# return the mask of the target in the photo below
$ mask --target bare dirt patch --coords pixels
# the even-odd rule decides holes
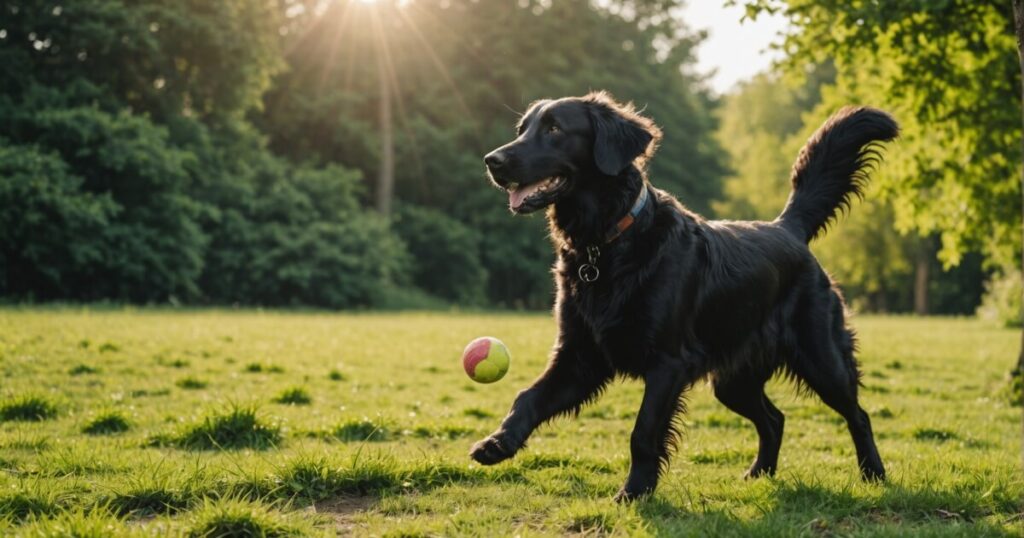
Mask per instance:
[[[372,496],[341,496],[328,499],[316,503],[310,508],[314,512],[328,517],[334,522],[334,526],[340,536],[349,533],[356,527],[355,516],[371,509],[379,503],[380,498]]]

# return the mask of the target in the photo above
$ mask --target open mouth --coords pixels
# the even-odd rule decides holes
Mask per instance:
[[[509,207],[514,213],[532,207],[540,207],[552,201],[552,197],[566,184],[566,177],[554,176],[521,187],[518,183],[510,183],[507,189],[509,196]]]

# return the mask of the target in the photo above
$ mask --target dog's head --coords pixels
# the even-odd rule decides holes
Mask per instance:
[[[610,180],[631,166],[642,167],[653,153],[662,134],[652,121],[638,114],[631,104],[622,104],[615,101],[604,91],[579,97],[537,101],[531,105],[517,126],[517,138],[490,153],[484,159],[492,182],[509,193],[509,209],[514,213],[530,213],[548,206],[565,196],[596,186],[599,182]]]

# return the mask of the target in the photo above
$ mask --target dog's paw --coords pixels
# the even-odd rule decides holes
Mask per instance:
[[[512,457],[516,452],[518,448],[513,447],[501,433],[496,433],[476,443],[472,448],[470,452],[470,456],[479,463],[485,465],[492,465],[500,462]]]
[[[653,493],[653,488],[636,491],[631,490],[624,486],[623,488],[618,491],[614,497],[614,501],[621,504],[628,504],[650,495]]]
[[[638,475],[631,473],[629,478],[615,496],[614,500],[619,503],[629,503],[648,496],[652,495],[657,485],[658,480],[656,474],[642,474]]]
[[[764,477],[771,477],[775,475],[775,467],[762,465],[758,462],[756,462],[744,473],[743,478],[748,480],[752,479],[756,479]]]
[[[861,469],[861,473],[862,481],[869,483],[882,483],[886,481],[886,474],[884,468],[880,466],[875,467],[865,467]]]

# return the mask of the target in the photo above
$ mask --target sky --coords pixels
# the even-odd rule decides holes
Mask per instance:
[[[780,57],[779,51],[768,51],[769,45],[778,40],[777,35],[786,28],[787,22],[780,16],[760,15],[756,21],[740,21],[745,11],[742,6],[723,7],[724,2],[712,0],[690,0],[684,9],[683,16],[689,26],[695,30],[706,29],[709,35],[697,50],[697,70],[703,73],[716,72],[709,80],[711,88],[718,93],[724,93],[731,89],[737,82],[748,79],[757,73],[768,69],[772,61]]]

